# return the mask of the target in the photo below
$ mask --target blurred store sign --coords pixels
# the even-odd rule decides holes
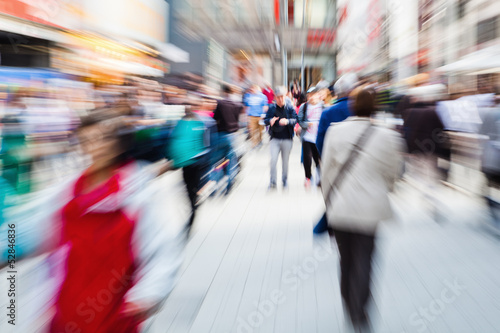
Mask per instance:
[[[86,0],[84,3],[84,9],[85,21],[88,29],[107,34],[126,37],[142,42],[150,44],[157,42],[167,42],[167,24],[168,4],[163,0],[108,0],[104,1],[100,0]]]
[[[336,31],[333,29],[309,29],[307,35],[307,47],[312,47],[331,46],[333,45],[336,37]]]
[[[48,0],[44,1],[34,0],[2,0],[0,3],[0,13],[12,16],[26,20],[59,28],[73,29],[77,29],[81,28],[81,1],[67,0]]]

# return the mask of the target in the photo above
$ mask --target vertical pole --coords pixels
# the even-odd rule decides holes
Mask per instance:
[[[334,45],[335,49],[333,56],[333,60],[334,76],[334,80],[338,79],[337,78],[337,55],[338,51],[336,46],[337,42],[337,40],[335,37],[335,41]],[[337,36],[338,22],[337,14],[335,15],[334,24],[335,36]],[[335,12],[336,13],[338,13],[337,5],[337,1],[335,0],[333,0],[333,4]]]
[[[304,92],[304,84],[305,86],[304,77],[304,48],[302,48],[301,61],[301,92]]]
[[[284,86],[288,88],[288,67],[287,54],[287,50],[283,47],[282,46],[283,52],[283,82]]]
[[[284,0],[284,25],[287,26],[288,26],[288,0]]]
[[[302,47],[301,62],[301,76],[300,74],[301,80],[301,92],[304,92],[305,88],[304,69],[304,58],[305,46]],[[306,0],[302,0],[303,2],[303,9],[302,26],[302,30],[303,32],[306,31],[305,21],[306,13]]]

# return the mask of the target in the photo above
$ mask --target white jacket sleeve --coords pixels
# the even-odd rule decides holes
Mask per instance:
[[[154,306],[160,304],[169,294],[173,288],[176,280],[176,275],[183,260],[183,251],[185,247],[186,239],[184,228],[189,216],[189,207],[180,176],[180,172],[172,172],[158,178],[139,194],[136,203],[140,206],[138,219],[133,238],[133,249],[135,254],[137,267],[133,286],[126,295],[126,301],[139,304],[144,303]]]

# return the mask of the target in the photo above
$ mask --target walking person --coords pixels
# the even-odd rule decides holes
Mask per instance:
[[[207,175],[213,163],[212,158],[212,150],[217,134],[216,129],[212,129],[208,121],[216,122],[208,117],[204,117],[192,110],[189,106],[186,110],[186,115],[178,122],[173,131],[170,138],[167,151],[167,156],[173,163],[173,168],[182,168],[183,177],[191,204],[191,216],[187,228],[190,230],[194,222],[198,206],[199,192],[202,188],[204,184],[203,178]]]
[[[316,142],[319,122],[323,110],[323,106],[320,101],[317,88],[312,88],[308,93],[308,101],[300,106],[298,117],[301,130],[301,134],[303,154],[303,162],[305,174],[305,187],[310,189],[312,173],[311,170],[312,164],[312,160],[314,160],[317,169],[319,170],[320,166],[320,157],[319,152],[316,146]]]
[[[53,315],[48,332],[78,331],[83,333],[104,332],[138,332],[140,324],[157,310],[173,288],[176,273],[181,263],[182,244],[179,229],[172,234],[173,217],[185,210],[176,202],[157,202],[162,197],[148,186],[159,172],[131,159],[127,151],[132,144],[133,135],[121,117],[116,117],[116,110],[108,109],[101,111],[95,111],[82,121],[77,133],[82,151],[92,159],[91,165],[76,178],[43,192],[38,199],[28,203],[30,214],[23,214],[23,209],[17,209],[8,218],[15,223],[23,246],[23,256],[60,252],[63,257],[61,283],[54,298]],[[7,227],[10,223],[5,223],[0,231],[0,248],[7,249]],[[0,267],[7,263],[7,255],[2,253]]]
[[[277,87],[275,91],[276,97],[276,103],[271,105],[267,113],[264,121],[267,126],[270,126],[269,132],[271,137],[270,146],[271,157],[270,168],[270,182],[269,189],[275,189],[277,185],[277,163],[279,155],[281,152],[282,164],[282,180],[283,188],[286,189],[288,185],[287,181],[288,175],[288,167],[290,154],[293,144],[294,126],[299,122],[294,107],[285,103],[285,99],[287,91],[285,87]]]
[[[402,164],[401,152],[403,148],[403,141],[399,134],[391,130],[371,125],[370,116],[375,110],[375,91],[362,89],[354,99],[354,112],[356,116],[337,124],[332,124],[327,132],[322,157],[322,190],[325,202],[328,225],[333,228],[340,255],[341,285],[341,294],[351,322],[356,330],[360,332],[369,331],[368,305],[370,294],[371,262],[374,249],[376,231],[379,223],[392,217],[392,211],[389,201],[388,194],[399,174]]]
[[[218,154],[229,161],[229,165],[224,169],[229,179],[227,184],[226,193],[229,193],[233,183],[238,165],[238,159],[235,152],[236,133],[239,129],[239,117],[243,109],[242,105],[229,100],[229,96],[231,93],[231,89],[226,84],[222,88],[223,98],[217,102],[217,106],[214,112],[214,118],[217,123],[217,127],[219,135],[217,148]]]
[[[249,129],[253,148],[262,145],[262,135],[263,127],[260,123],[263,114],[267,113],[268,107],[268,100],[266,96],[262,93],[260,87],[257,85],[253,85],[248,93],[244,96],[244,104],[247,108],[247,112]]]

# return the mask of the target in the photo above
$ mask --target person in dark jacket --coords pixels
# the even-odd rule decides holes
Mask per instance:
[[[218,138],[219,141],[217,146],[218,155],[230,161],[228,165],[224,170],[228,178],[226,193],[229,192],[233,183],[238,162],[235,150],[235,135],[239,128],[239,117],[244,109],[242,104],[237,103],[230,100],[229,97],[231,90],[229,86],[225,85],[222,87],[223,99],[217,101],[217,106],[214,112],[214,119],[217,123],[217,127],[219,135]]]
[[[411,155],[421,160],[426,160],[431,169],[438,171],[438,158],[446,160],[450,160],[450,152],[449,141],[444,131],[444,126],[436,110],[436,101],[439,100],[444,93],[445,87],[441,85],[430,85],[410,89],[411,106],[406,110],[405,114],[403,127],[408,151]],[[446,175],[446,170],[439,170],[442,174]]]
[[[277,161],[281,151],[282,163],[282,176],[283,188],[287,189],[287,182],[289,158],[293,143],[294,127],[298,122],[297,114],[292,106],[285,103],[285,99],[287,91],[285,87],[278,87],[275,89],[276,99],[276,103],[271,105],[267,113],[264,121],[267,126],[270,126],[269,131],[271,138],[270,144],[271,156],[271,172],[269,189],[276,189],[277,179]]]
[[[444,95],[446,89],[443,85],[438,84],[413,88],[408,91],[411,99],[411,107],[407,110],[403,125],[407,148],[409,153],[407,175],[418,184],[422,195],[428,203],[428,207],[436,222],[442,222],[443,213],[442,209],[446,206],[440,203],[440,198],[436,192],[436,186],[440,180],[446,180],[448,171],[447,168],[439,167],[448,163],[438,163],[439,158],[442,162],[449,161],[450,155],[450,144],[442,122],[436,111],[436,101],[441,100]]]

